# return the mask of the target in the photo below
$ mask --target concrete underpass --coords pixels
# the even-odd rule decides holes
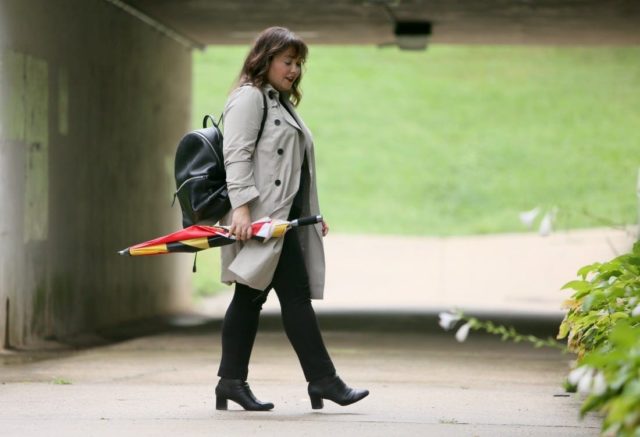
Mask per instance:
[[[280,326],[274,297],[267,306],[255,353],[252,386],[258,395],[276,402],[276,411],[266,414],[215,413],[213,395],[219,352],[219,325],[229,294],[215,300],[206,316],[194,313],[190,284],[191,260],[187,257],[151,257],[132,261],[115,253],[143,235],[162,235],[181,226],[178,209],[170,209],[175,145],[191,125],[192,52],[205,45],[234,43],[248,45],[258,30],[273,24],[289,26],[312,43],[386,44],[395,38],[384,3],[389,3],[397,17],[418,18],[435,22],[431,43],[589,45],[640,45],[640,7],[634,2],[511,2],[491,0],[470,4],[437,1],[235,2],[228,1],[0,0],[0,351],[0,427],[2,435],[153,435],[181,433],[187,435],[318,435],[333,432],[349,435],[598,435],[598,417],[577,418],[581,398],[563,393],[561,386],[571,356],[478,336],[461,346],[437,328],[437,311],[454,306],[464,306],[543,335],[553,335],[561,315],[555,304],[524,288],[512,295],[488,292],[483,307],[452,293],[406,295],[396,307],[387,304],[388,288],[374,288],[391,278],[376,277],[369,294],[342,295],[339,288],[352,286],[336,255],[333,282],[338,299],[317,304],[328,343],[346,380],[372,390],[372,398],[347,410],[332,405],[319,414],[310,412],[304,380]],[[621,250],[632,242],[599,232],[558,239],[548,263],[572,269],[588,258],[611,250],[607,237]],[[445,244],[481,248],[483,243],[475,240],[440,242],[426,239],[409,249],[440,260]],[[352,243],[338,238],[330,248],[337,255]],[[522,241],[504,242],[502,257],[507,258]],[[557,283],[565,270],[559,270],[538,288]],[[481,268],[475,274],[488,281],[489,273]],[[530,240],[533,250],[547,250]],[[506,281],[501,290],[514,289]]]

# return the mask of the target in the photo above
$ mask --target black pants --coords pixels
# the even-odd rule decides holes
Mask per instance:
[[[296,229],[291,229],[284,237],[283,249],[270,287],[264,291],[253,289],[245,285],[236,283],[234,296],[227,310],[222,328],[222,357],[218,373],[219,377],[247,380],[248,366],[252,349],[258,328],[260,312],[270,289],[274,288],[280,302],[283,324],[287,335],[297,355],[307,382],[335,374],[335,369],[323,342],[314,311],[311,304],[309,281]]]

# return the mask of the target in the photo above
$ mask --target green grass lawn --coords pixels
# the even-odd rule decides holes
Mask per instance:
[[[335,232],[429,235],[453,235],[523,231],[517,213],[538,205],[559,207],[558,226],[564,229],[602,225],[591,215],[626,224],[636,221],[635,189],[640,149],[640,48],[562,48],[542,47],[432,46],[425,52],[409,52],[371,47],[312,46],[302,86],[303,98],[299,111],[314,134],[322,211]],[[219,113],[242,64],[247,47],[213,47],[194,56],[194,127],[205,113]]]

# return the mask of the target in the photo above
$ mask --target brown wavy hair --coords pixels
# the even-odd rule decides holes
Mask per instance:
[[[247,56],[239,76],[239,85],[250,83],[259,88],[261,88],[268,83],[268,73],[271,62],[274,57],[290,48],[294,49],[294,54],[304,65],[308,52],[308,47],[300,38],[288,29],[281,27],[271,27],[264,30],[256,39],[253,46]],[[290,97],[291,102],[296,106],[299,104],[301,99],[300,82],[302,78],[302,69],[300,74],[292,85]]]

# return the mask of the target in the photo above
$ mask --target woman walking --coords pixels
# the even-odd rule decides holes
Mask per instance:
[[[323,298],[325,268],[322,238],[327,235],[329,228],[325,222],[311,226],[291,229],[283,239],[270,239],[265,244],[251,239],[251,222],[265,216],[275,219],[290,219],[320,213],[317,195],[314,151],[311,134],[294,109],[301,100],[299,87],[308,49],[301,39],[285,28],[273,27],[265,30],[258,36],[243,65],[238,86],[229,96],[224,113],[224,141],[223,146],[228,188],[232,209],[222,220],[240,242],[222,248],[222,282],[235,283],[234,295],[226,313],[222,329],[222,356],[218,374],[220,380],[216,388],[216,409],[226,409],[228,399],[238,403],[246,410],[271,410],[275,405],[255,399],[247,382],[249,360],[257,331],[260,312],[270,290],[274,289],[279,299],[285,331],[297,355],[308,384],[308,391],[313,409],[323,408],[323,399],[329,399],[341,405],[349,405],[367,396],[369,391],[350,388],[339,378],[324,344],[311,303],[311,298]]]

